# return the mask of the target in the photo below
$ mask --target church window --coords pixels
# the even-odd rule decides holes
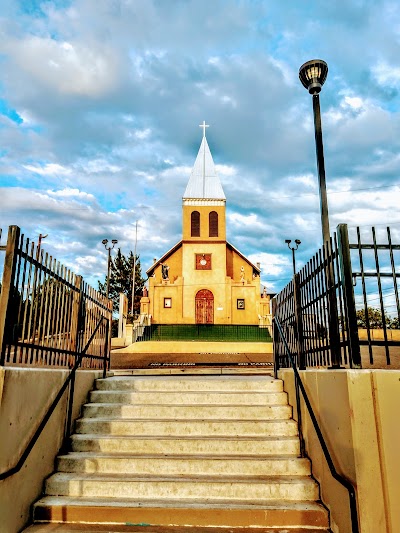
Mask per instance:
[[[218,237],[218,213],[212,210],[209,214],[209,237]]]
[[[193,211],[191,214],[191,236],[194,237],[200,237],[200,213],[197,211]]]

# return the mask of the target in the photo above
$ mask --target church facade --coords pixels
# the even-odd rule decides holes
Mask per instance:
[[[203,123],[203,136],[200,148],[183,197],[182,206],[182,240],[166,253],[147,270],[149,281],[148,296],[142,298],[142,313],[151,316],[151,322],[155,324],[244,324],[259,325],[269,313],[269,297],[260,291],[260,266],[252,264],[242,253],[226,240],[226,198],[216,171],[205,133],[205,123]]]

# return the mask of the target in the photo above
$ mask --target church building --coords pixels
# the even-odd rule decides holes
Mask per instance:
[[[182,240],[166,253],[147,270],[149,281],[148,297],[142,298],[142,313],[150,315],[152,324],[242,324],[261,325],[264,317],[269,314],[269,299],[264,290],[261,295],[260,278],[260,265],[251,263],[242,253],[226,240],[226,198],[216,171],[205,133],[207,125],[203,122],[203,136],[200,148],[183,197],[182,208]]]

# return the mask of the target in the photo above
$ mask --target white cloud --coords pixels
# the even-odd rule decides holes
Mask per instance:
[[[255,264],[258,262],[261,264],[262,276],[268,280],[269,276],[278,276],[282,274],[290,263],[290,258],[280,254],[276,254],[263,252],[258,254],[249,254],[249,260]]]
[[[85,171],[89,173],[95,173],[111,172],[112,174],[120,172],[122,169],[120,166],[111,164],[107,160],[103,159],[94,159],[96,160],[85,161],[87,162],[82,161],[81,165],[83,166]]]
[[[72,170],[61,165],[54,163],[48,163],[43,166],[35,165],[21,165],[26,169],[37,174],[45,176],[67,176],[71,174]]]
[[[400,67],[393,65],[388,64],[385,60],[381,60],[371,69],[374,77],[379,84],[385,86],[389,86],[396,87],[400,85]]]
[[[98,44],[91,46],[80,43],[60,42],[53,39],[35,36],[31,36],[19,41],[11,41],[6,49],[9,54],[14,56],[16,62],[20,68],[37,81],[52,89],[64,94],[86,96],[98,96],[109,92],[115,88],[118,82],[118,59],[112,50],[103,45]]]
[[[233,166],[228,165],[224,165],[220,164],[221,165],[215,165],[218,175],[223,176],[233,176],[237,174],[237,169]]]
[[[263,228],[263,224],[256,214],[244,215],[237,213],[232,213],[227,216],[229,221],[233,226],[244,227],[250,228],[255,230],[261,228]]]
[[[62,198],[76,198],[93,201],[95,199],[94,195],[86,193],[86,192],[78,190],[79,189],[70,189],[68,188],[66,189],[54,191],[51,190],[47,190],[47,193],[51,196]]]

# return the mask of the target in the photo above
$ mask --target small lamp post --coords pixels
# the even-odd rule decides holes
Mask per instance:
[[[298,248],[301,243],[302,242],[298,239],[294,240],[295,246],[290,246],[291,242],[293,242],[289,239],[286,239],[285,242],[288,246],[288,247],[292,252],[293,272],[294,277],[296,273],[295,254],[295,252]]]
[[[104,239],[103,238],[102,243],[105,247],[105,248],[108,252],[107,273],[107,274],[106,297],[109,298],[109,284],[110,276],[111,256],[111,251],[118,242],[119,241],[115,239],[111,240],[111,242],[112,246],[107,246],[109,241],[107,240],[109,239]]]
[[[307,89],[312,96],[314,117],[314,123],[317,164],[319,183],[321,216],[323,245],[330,239],[329,217],[327,197],[323,145],[320,107],[319,98],[319,94],[327,77],[328,71],[328,67],[325,61],[319,59],[315,59],[307,62],[302,65],[299,70],[299,78],[304,87]]]

